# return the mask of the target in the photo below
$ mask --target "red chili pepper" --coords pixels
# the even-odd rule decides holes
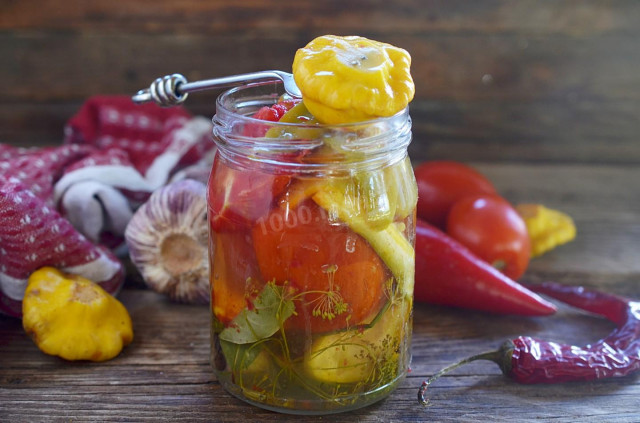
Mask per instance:
[[[605,338],[593,344],[581,347],[539,340],[524,336],[505,342],[499,350],[481,354],[463,360],[442,370],[423,383],[418,392],[418,399],[422,404],[426,404],[425,393],[429,385],[443,374],[466,363],[478,360],[490,360],[497,363],[504,374],[517,382],[525,384],[583,381],[612,377],[624,377],[640,369],[640,302],[630,300],[626,298],[581,287],[571,287],[550,283],[530,287],[537,292],[543,293],[575,307],[603,316],[616,324],[617,328]]]
[[[414,296],[417,301],[505,314],[530,315],[549,315],[556,311],[555,306],[511,279],[478,257],[457,241],[428,223],[418,219],[416,231],[416,277]]]

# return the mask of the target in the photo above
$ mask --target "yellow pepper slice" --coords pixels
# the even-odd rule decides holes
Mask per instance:
[[[327,124],[335,124],[359,122],[381,117],[391,116],[403,110],[414,97],[415,88],[410,72],[411,56],[403,49],[384,43],[357,36],[340,36],[326,35],[315,39],[296,52],[293,64],[293,72],[294,78],[303,95],[303,101],[310,112],[321,122]]]
[[[531,256],[536,257],[558,246],[566,243],[574,239],[576,235],[576,227],[571,217],[562,212],[548,208],[540,204],[520,204],[515,207],[525,222],[531,242]]]
[[[264,137],[268,138],[278,138],[301,139],[305,139],[312,140],[318,138],[322,133],[318,130],[311,128],[311,126],[318,124],[317,120],[307,109],[304,103],[300,102],[294,106],[283,115],[278,122],[281,123],[305,125],[301,127],[297,127],[294,125],[284,127],[280,126],[275,126],[269,129]]]
[[[31,336],[38,347],[46,354],[58,356],[67,360],[105,361],[117,356],[125,345],[129,344],[133,339],[132,323],[126,308],[116,299],[105,291],[97,284],[80,276],[65,274],[52,267],[45,267],[36,271],[30,276],[23,301],[23,328]]]
[[[344,187],[339,184],[332,185],[327,184],[312,196],[313,200],[331,215],[336,216],[345,223],[355,232],[364,237],[391,271],[397,281],[399,291],[408,297],[412,297],[414,284],[414,267],[415,253],[412,245],[404,236],[401,229],[397,225],[392,223],[382,228],[373,228],[357,210],[357,205],[353,203],[353,197],[345,193]]]

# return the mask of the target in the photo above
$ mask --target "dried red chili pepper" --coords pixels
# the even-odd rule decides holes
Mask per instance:
[[[604,317],[616,324],[617,328],[606,337],[593,344],[581,347],[539,340],[524,336],[505,342],[499,350],[473,356],[445,368],[423,383],[418,392],[418,399],[422,404],[426,404],[425,393],[429,385],[443,374],[466,363],[478,360],[489,360],[497,363],[504,374],[517,382],[525,384],[583,381],[612,377],[622,377],[640,369],[640,301],[635,301],[619,296],[581,287],[573,287],[552,283],[545,283],[530,287],[534,291],[548,295],[570,305]]]
[[[511,279],[478,257],[462,244],[435,227],[417,218],[415,249],[416,253],[416,276],[414,295],[416,301],[473,309],[495,313],[534,316],[549,315],[556,311],[555,306]]]

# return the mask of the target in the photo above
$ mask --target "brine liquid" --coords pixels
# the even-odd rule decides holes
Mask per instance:
[[[211,286],[212,292],[211,361],[219,381],[231,394],[262,407],[288,413],[321,414],[358,408],[372,403],[388,395],[406,374],[410,363],[410,345],[412,314],[412,297],[365,237],[357,233],[334,212],[318,205],[313,196],[318,182],[265,174],[240,175],[225,166],[214,165],[209,195],[209,218],[211,226]],[[401,219],[388,221],[401,236],[412,242],[414,211]],[[368,224],[366,219],[352,216],[354,222]]]

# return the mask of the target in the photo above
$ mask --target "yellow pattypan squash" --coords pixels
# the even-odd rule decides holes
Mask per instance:
[[[396,375],[403,371],[403,365],[408,363],[409,356],[398,357],[406,350],[403,346],[411,340],[407,335],[411,322],[411,301],[404,301],[397,298],[390,298],[390,306],[378,316],[367,327],[363,327],[359,330],[352,330],[326,334],[315,338],[304,360],[304,370],[308,376],[323,383],[338,384],[347,384],[361,382],[381,374]],[[389,288],[393,282],[389,281]]]
[[[576,227],[572,218],[568,215],[562,212],[548,208],[540,204],[517,204],[516,209],[525,222],[531,243],[531,256],[536,257],[558,246],[566,243],[574,239],[576,235]]]
[[[339,36],[327,35],[316,38],[295,53],[293,65],[293,73],[296,83],[302,92],[304,104],[319,122],[327,124],[335,124],[359,122],[393,115],[404,109],[413,98],[415,89],[410,72],[411,57],[407,51],[392,45],[357,36]]]
[[[132,322],[126,308],[116,299],[105,291],[97,284],[80,276],[65,274],[52,267],[45,267],[36,271],[30,276],[23,301],[23,327],[43,353],[58,356],[67,360],[105,361],[117,356],[125,345],[129,344],[133,338]]]

